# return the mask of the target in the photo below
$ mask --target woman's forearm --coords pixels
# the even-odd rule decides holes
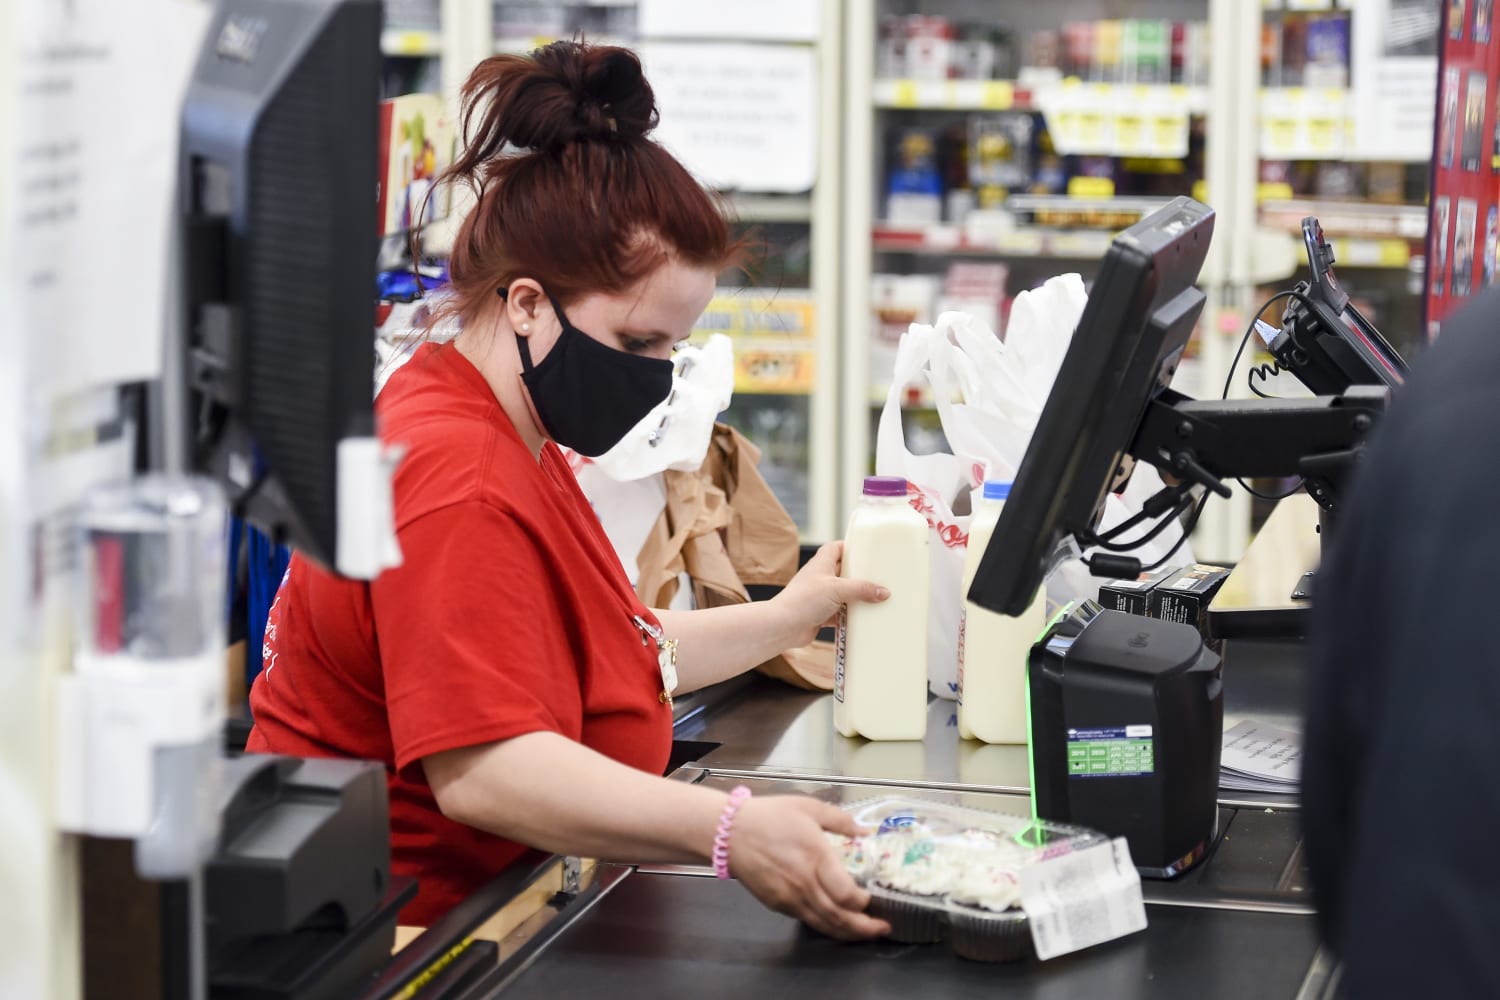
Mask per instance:
[[[452,820],[552,853],[638,863],[700,863],[709,859],[718,818],[728,797],[723,793],[683,782],[669,781],[616,762],[561,735],[537,731],[494,744],[449,751],[424,758],[424,768],[442,812]]]
[[[656,611],[665,634],[678,641],[678,694],[696,690],[738,675],[803,642],[795,623],[789,620],[775,600],[691,611]]]

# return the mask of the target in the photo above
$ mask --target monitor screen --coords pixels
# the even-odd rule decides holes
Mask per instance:
[[[1309,266],[1309,281],[1298,285],[1296,291],[1303,294],[1288,305],[1286,330],[1267,344],[1284,370],[1292,371],[1314,394],[1337,396],[1355,384],[1384,385],[1393,388],[1403,385],[1408,368],[1403,358],[1355,307],[1333,270],[1333,250],[1315,216],[1302,219],[1303,238]]]
[[[1188,198],[1178,198],[1118,235],[1105,255],[1087,303],[1014,481],[1014,485],[967,597],[984,608],[1012,615],[1023,613],[1054,564],[1059,547],[1068,536],[1092,529],[1108,492],[1124,488],[1134,464],[1126,454],[1150,400],[1170,382],[1206,299],[1196,285],[1213,234],[1213,210]]]
[[[279,543],[292,545],[324,565],[355,575],[373,575],[379,561],[346,528],[382,518],[373,403],[375,276],[378,237],[373,205],[379,111],[381,6],[379,0],[222,0],[217,5],[183,103],[180,181],[185,264],[183,365],[188,382],[189,456],[194,469],[221,481],[233,508]]]

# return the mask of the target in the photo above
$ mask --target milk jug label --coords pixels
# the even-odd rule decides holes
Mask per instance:
[[[964,698],[964,677],[967,617],[967,610],[964,606],[960,611],[957,650],[958,671],[957,676],[957,704],[962,705]]]
[[[847,608],[841,608],[839,614],[836,635],[836,657],[834,687],[834,696],[836,701],[843,702],[844,696],[847,623]]]

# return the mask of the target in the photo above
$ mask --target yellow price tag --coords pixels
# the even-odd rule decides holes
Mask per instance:
[[[1274,158],[1291,158],[1295,150],[1298,124],[1295,120],[1285,119],[1274,119],[1265,123],[1267,152]]]
[[[1079,146],[1090,152],[1100,152],[1103,145],[1105,134],[1105,119],[1103,115],[1095,112],[1079,112],[1077,121]]]
[[[1278,201],[1291,200],[1294,196],[1293,187],[1287,182],[1262,182],[1257,185],[1257,203],[1262,203],[1268,201]]]
[[[391,44],[391,54],[398,55],[422,55],[435,51],[437,47],[435,38],[430,32],[416,31],[401,31],[395,33]]]
[[[1113,198],[1115,193],[1115,184],[1111,178],[1078,176],[1069,179],[1068,186],[1068,197],[1087,200],[1105,200]]]
[[[1078,144],[1081,125],[1079,112],[1070,110],[1061,110],[1055,116],[1055,125],[1057,145],[1070,148]]]
[[[896,81],[891,105],[898,108],[908,109],[917,107],[917,87],[915,81],[904,79]]]
[[[746,393],[808,394],[813,390],[814,376],[813,356],[807,352],[768,350],[737,351],[736,364],[735,391]]]
[[[1206,181],[1201,179],[1194,182],[1191,192],[1192,199],[1204,204],[1209,204],[1208,197],[1208,190]]]
[[[1329,153],[1339,150],[1343,131],[1343,123],[1340,119],[1320,118],[1310,118],[1308,122],[1308,133],[1310,148],[1321,153]]]
[[[1156,155],[1166,156],[1181,155],[1187,148],[1188,119],[1186,115],[1178,112],[1170,112],[1153,115],[1150,144],[1150,150]]]
[[[982,86],[980,105],[986,110],[1008,110],[1014,105],[1014,87],[1009,81],[988,81]]]
[[[1405,268],[1409,263],[1411,258],[1410,247],[1408,243],[1402,240],[1390,239],[1379,240],[1378,249],[1378,258],[1379,266],[1387,268]]]
[[[1145,136],[1146,132],[1144,119],[1138,114],[1121,114],[1115,119],[1116,140],[1117,150],[1122,153],[1142,153],[1146,148]]]

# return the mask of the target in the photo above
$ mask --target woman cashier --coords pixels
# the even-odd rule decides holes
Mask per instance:
[[[454,240],[448,308],[463,330],[451,344],[426,344],[388,381],[377,402],[384,437],[408,449],[395,480],[396,520],[405,564],[369,583],[339,579],[296,557],[268,622],[264,671],[253,687],[250,751],[383,760],[388,768],[394,869],[421,882],[403,922],[427,925],[531,847],[552,853],[656,863],[713,861],[767,905],[841,939],[879,936],[888,926],[863,914],[868,898],[845,871],[825,831],[857,833],[849,816],[832,805],[796,795],[750,799],[662,778],[672,739],[671,691],[690,691],[733,676],[807,641],[849,601],[880,601],[888,595],[869,583],[839,579],[840,542],[825,546],[773,601],[682,613],[642,607],[557,445],[591,456],[603,454],[670,392],[672,346],[686,338],[737,251],[718,205],[671,155],[647,137],[658,116],[638,59],[626,50],[560,42],[527,57],[497,56],[480,64],[463,89],[465,148],[450,173],[473,188],[477,201]]]

